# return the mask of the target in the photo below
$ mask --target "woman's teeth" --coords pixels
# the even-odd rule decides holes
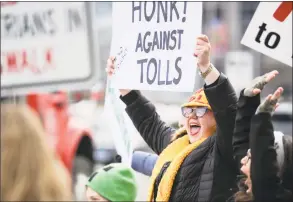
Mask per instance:
[[[190,127],[200,127],[196,124],[191,124]]]

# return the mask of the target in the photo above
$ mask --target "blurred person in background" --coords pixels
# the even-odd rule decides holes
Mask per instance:
[[[156,154],[146,152],[138,151],[134,151],[132,157],[131,167],[136,171],[143,174],[147,176],[151,176],[152,174],[153,169],[157,161],[158,157],[158,155]]]
[[[255,110],[255,106],[259,103],[259,94],[265,84],[275,76],[273,72],[261,77],[255,79],[252,86],[243,90],[239,102],[239,106],[235,128],[235,136],[233,141],[235,149],[235,156],[239,158],[239,154],[248,147],[247,153],[240,161],[240,170],[246,176],[239,181],[239,190],[230,201],[241,202],[286,202],[293,201],[292,194],[292,146],[292,137],[286,136],[279,132],[274,132],[274,130],[271,118],[274,111],[278,105],[278,101],[283,92],[283,88],[278,88],[273,95],[269,95]],[[254,111],[255,115],[249,115]],[[248,111],[243,111],[245,107]],[[243,143],[240,141],[241,135]],[[238,146],[235,142],[239,144]]]
[[[240,170],[241,167],[241,159],[246,155],[249,148],[249,133],[251,125],[251,119],[255,114],[258,107],[261,103],[261,92],[267,84],[275,78],[279,73],[279,72],[275,70],[261,76],[254,78],[249,85],[245,88],[241,90],[237,104],[237,112],[235,121],[235,125],[233,139],[233,145],[234,157],[238,164]]]
[[[86,186],[86,197],[88,201],[104,201],[108,202],[121,201],[134,202],[137,196],[137,185],[134,173],[132,169],[120,163],[113,163],[103,167],[93,173],[90,177]]]
[[[5,104],[1,104],[1,201],[70,201],[72,197],[70,181],[70,177],[61,163],[61,162],[56,159],[53,152],[49,147],[46,139],[46,135],[40,120],[34,112],[28,107],[24,105]]]
[[[232,141],[235,120],[237,97],[233,88],[227,77],[219,72],[210,62],[210,53],[211,47],[207,36],[201,35],[196,40],[195,55],[198,59],[197,65],[205,82],[204,88],[197,91],[191,97],[189,101],[182,106],[182,113],[185,118],[183,127],[177,130],[177,131],[162,121],[156,111],[155,106],[138,91],[134,90],[120,90],[122,100],[126,105],[126,111],[137,129],[146,142],[159,157],[152,173],[148,201],[195,201],[205,201],[222,202],[228,199],[233,193],[233,188],[236,188],[236,179],[237,171],[236,164],[233,158]],[[115,69],[114,62],[116,57],[109,57],[106,70],[109,77],[114,73]]]

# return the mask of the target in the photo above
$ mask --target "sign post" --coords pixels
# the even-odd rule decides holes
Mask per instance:
[[[239,95],[240,91],[248,85],[253,80],[254,76],[254,60],[253,55],[249,52],[239,51],[235,51],[233,52],[229,52],[226,54],[225,61],[225,73],[226,75],[229,79],[238,95]]]
[[[111,80],[112,79],[108,78],[106,90],[105,105],[104,112],[108,120],[111,120],[111,130],[115,145],[117,152],[122,158],[122,163],[126,164],[131,166],[133,150],[133,144],[132,140],[133,140],[132,136],[138,134],[132,122],[128,116],[125,111],[125,105],[119,98],[120,94],[118,89],[111,88]]]

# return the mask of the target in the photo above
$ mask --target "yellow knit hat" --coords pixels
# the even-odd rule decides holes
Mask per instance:
[[[211,106],[210,106],[203,89],[202,87],[201,89],[197,90],[190,98],[188,102],[183,104],[181,107],[206,107],[210,110],[211,110]]]

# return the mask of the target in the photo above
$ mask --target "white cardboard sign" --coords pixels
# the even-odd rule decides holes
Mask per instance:
[[[191,92],[193,91],[196,74],[196,59],[193,55],[195,46],[196,37],[201,34],[202,20],[202,2],[157,2],[148,1],[144,2],[113,2],[113,30],[112,43],[117,42],[113,45],[117,53],[120,48],[123,53],[123,61],[118,62],[116,73],[113,79],[113,87],[123,89],[133,89],[163,91]]]
[[[110,124],[112,136],[113,136],[114,142],[117,152],[122,158],[122,163],[131,166],[133,150],[133,135],[137,135],[137,131],[128,115],[125,111],[126,105],[119,99],[120,93],[118,89],[112,87],[113,75],[112,77],[108,77],[107,81],[105,101],[104,109],[105,117],[107,117],[107,120],[111,120],[111,124]],[[116,65],[120,65],[116,63],[122,63],[125,52],[122,48],[117,53],[112,44],[116,44],[115,41],[112,41],[111,49],[110,51],[110,55],[115,55],[117,59],[115,63]]]
[[[253,49],[277,60],[292,67],[292,2],[260,2],[258,7],[242,39],[241,43]]]
[[[106,90],[105,104],[104,109],[105,116],[109,120],[111,120],[110,127],[111,127],[111,131],[114,141],[115,146],[118,154],[122,157],[122,163],[126,164],[131,166],[133,150],[133,144],[132,140],[133,140],[132,136],[137,135],[137,131],[129,117],[125,111],[125,105],[119,98],[120,94],[118,90],[111,87],[111,79],[108,78]]]
[[[63,90],[70,90],[90,88],[96,81],[97,72],[96,67],[92,63],[90,40],[90,13],[89,6],[82,2],[17,2],[14,4],[1,7],[1,96],[6,94],[25,94],[33,92]]]

